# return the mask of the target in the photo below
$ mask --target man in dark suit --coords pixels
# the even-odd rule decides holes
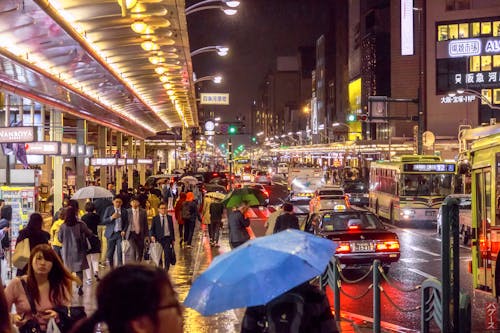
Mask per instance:
[[[126,231],[126,239],[129,240],[134,252],[135,261],[140,262],[143,258],[145,237],[149,235],[146,210],[140,207],[140,202],[137,196],[131,199],[131,208],[127,209],[128,223],[128,227]]]
[[[168,272],[171,260],[171,249],[175,241],[173,222],[173,220],[171,216],[167,214],[167,204],[163,202],[158,206],[159,214],[153,218],[152,225],[150,230],[151,242],[158,241],[162,246],[164,254],[165,262],[165,268]]]
[[[118,266],[122,265],[122,260],[121,241],[125,234],[125,230],[127,230],[128,224],[127,211],[122,206],[122,200],[120,197],[116,197],[113,201],[113,206],[107,207],[104,214],[103,223],[106,227],[105,234],[104,234],[107,239],[107,251],[106,256],[109,262],[110,267],[114,268],[114,263],[113,259],[116,247],[118,260]]]

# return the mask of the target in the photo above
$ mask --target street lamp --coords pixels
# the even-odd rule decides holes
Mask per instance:
[[[237,9],[234,9],[240,5],[240,1],[227,0],[206,0],[195,4],[187,8],[185,12],[186,16],[193,13],[204,10],[211,9],[219,9],[223,11],[227,15],[233,15],[237,13]],[[223,5],[206,5],[212,3],[223,3]]]
[[[213,81],[213,82],[218,84],[222,82],[222,76],[218,75],[212,75],[208,76],[202,77],[198,79],[195,79],[194,82],[195,84],[204,81]]]
[[[218,46],[209,46],[201,48],[191,52],[191,57],[192,57],[199,54],[209,52],[215,52],[220,56],[225,56],[228,54],[229,48],[225,46],[221,46],[217,45]]]
[[[479,92],[475,90],[464,88],[460,88],[453,92],[448,93],[448,96],[453,97],[457,95],[458,94],[462,94],[475,96],[481,99],[482,102],[487,105],[492,110],[500,110],[500,106],[494,105],[491,103],[490,99]],[[496,118],[494,118],[492,113],[490,120],[490,124],[493,125],[496,123]]]

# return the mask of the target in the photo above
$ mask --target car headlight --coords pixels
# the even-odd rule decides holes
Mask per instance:
[[[403,209],[402,214],[404,216],[411,216],[415,215],[415,210],[407,209]]]

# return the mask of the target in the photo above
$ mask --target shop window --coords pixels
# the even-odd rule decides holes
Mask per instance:
[[[496,68],[500,68],[500,55],[494,55],[493,58],[493,67]]]
[[[459,10],[470,9],[470,0],[446,0],[446,10]]]
[[[480,56],[474,56],[470,57],[470,72],[479,72],[481,68]]]
[[[480,35],[480,23],[478,22],[475,22],[471,23],[471,25],[472,29],[471,34],[472,37],[476,37]]]
[[[469,36],[469,24],[467,23],[463,23],[465,24],[459,24],[459,38],[468,38]]]
[[[452,24],[448,26],[449,30],[449,39],[457,39],[459,35],[458,32],[458,24]]]
[[[481,91],[481,95],[485,97],[481,99],[481,104],[487,105],[489,101],[491,104],[492,98],[492,90],[490,89],[482,89]]]
[[[481,22],[481,34],[484,35],[491,35],[492,30],[492,26],[491,22]]]
[[[493,23],[492,30],[493,36],[500,36],[500,21],[494,21]]]
[[[492,70],[492,63],[491,56],[481,56],[481,70],[484,71],[488,71]]]
[[[497,88],[493,90],[493,104],[500,104],[500,88]]]
[[[438,27],[438,41],[443,41],[448,40],[448,26],[446,25],[441,25],[439,26]]]

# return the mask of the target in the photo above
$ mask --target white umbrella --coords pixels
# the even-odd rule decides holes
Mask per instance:
[[[129,263],[133,261],[133,250],[130,244],[130,241],[125,239],[124,238],[121,242],[122,258],[123,265],[124,264]]]
[[[186,176],[182,178],[181,177],[180,182],[187,184],[196,185],[198,183],[198,179],[192,176]]]
[[[150,256],[151,260],[155,263],[156,266],[159,266],[160,260],[162,256],[163,250],[162,246],[160,243],[156,242],[152,242],[151,244],[150,242]]]
[[[83,199],[109,198],[111,198],[115,195],[111,192],[105,188],[97,186],[89,186],[81,188],[75,192],[71,198],[76,200]]]

